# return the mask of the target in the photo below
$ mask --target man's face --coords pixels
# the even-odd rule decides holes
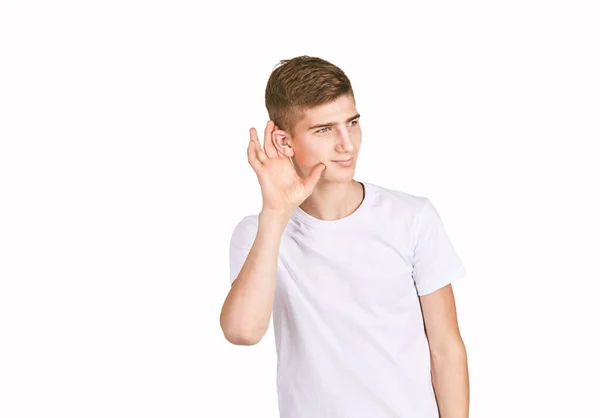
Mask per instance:
[[[291,157],[297,172],[301,177],[305,178],[315,165],[324,163],[326,168],[321,177],[321,181],[332,182],[350,182],[353,178],[362,138],[361,128],[359,124],[359,116],[352,95],[344,95],[330,103],[304,111],[303,116],[294,126],[292,134],[282,131],[275,131],[275,139],[280,132],[279,140],[274,141],[280,144],[289,146],[287,155]],[[339,164],[336,160],[347,160],[352,157],[350,164]]]

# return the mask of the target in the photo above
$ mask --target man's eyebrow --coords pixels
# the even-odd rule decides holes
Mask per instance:
[[[333,126],[337,123],[332,122],[328,122],[328,123],[316,125],[309,127],[308,130],[310,130],[316,128]],[[347,123],[351,121],[360,117],[360,114],[357,113],[357,114],[347,119],[346,122]]]

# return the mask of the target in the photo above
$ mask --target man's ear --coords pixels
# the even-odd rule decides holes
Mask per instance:
[[[273,133],[272,131],[273,144],[277,151],[282,155],[286,157],[291,157],[295,154],[291,145],[291,137],[286,131],[280,130],[276,125]]]

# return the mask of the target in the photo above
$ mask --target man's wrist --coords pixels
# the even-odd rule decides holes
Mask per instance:
[[[274,227],[284,229],[288,222],[293,212],[289,211],[279,210],[272,210],[264,209],[258,214],[259,226],[263,225],[272,228]]]

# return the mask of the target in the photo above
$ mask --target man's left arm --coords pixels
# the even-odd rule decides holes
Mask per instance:
[[[421,307],[431,355],[432,382],[441,418],[468,418],[469,412],[469,403],[470,391],[466,349],[459,330],[454,295],[451,283],[442,288],[420,297]]]

